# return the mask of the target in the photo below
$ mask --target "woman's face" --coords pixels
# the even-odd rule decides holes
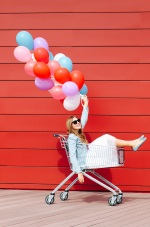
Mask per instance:
[[[72,126],[74,130],[78,130],[82,128],[81,127],[80,119],[79,119],[75,117],[74,117],[72,121]]]

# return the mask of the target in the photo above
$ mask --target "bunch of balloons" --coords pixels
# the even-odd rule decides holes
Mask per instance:
[[[16,41],[18,45],[14,50],[14,55],[17,60],[25,63],[24,69],[27,74],[31,76],[35,77],[35,86],[39,89],[44,91],[46,90],[50,93],[53,98],[57,100],[61,100],[65,109],[69,111],[73,111],[73,110],[77,109],[80,104],[80,95],[87,95],[88,89],[84,81],[84,76],[81,71],[77,70],[73,70],[73,65],[72,60],[68,57],[61,53],[56,54],[55,56],[50,52],[48,43],[43,37],[38,37],[34,39],[30,33],[26,31],[20,31],[16,37]]]

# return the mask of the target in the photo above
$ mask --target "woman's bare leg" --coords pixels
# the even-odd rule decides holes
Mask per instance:
[[[124,140],[116,139],[116,146],[119,147],[123,147],[128,146],[133,148],[134,147],[138,146],[141,142],[141,140],[140,139],[130,140]]]

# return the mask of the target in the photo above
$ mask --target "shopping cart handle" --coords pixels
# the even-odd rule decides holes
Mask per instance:
[[[53,136],[58,138],[59,137],[61,136],[58,134],[53,134]]]

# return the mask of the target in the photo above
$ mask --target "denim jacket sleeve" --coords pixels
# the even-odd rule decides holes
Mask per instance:
[[[73,134],[70,134],[68,138],[68,142],[69,150],[70,159],[72,166],[72,170],[78,174],[78,173],[82,172],[82,171],[78,163],[77,156],[77,141],[78,137]]]
[[[82,128],[84,128],[87,122],[88,118],[89,108],[88,107],[84,107],[82,113],[81,118],[81,122]]]

